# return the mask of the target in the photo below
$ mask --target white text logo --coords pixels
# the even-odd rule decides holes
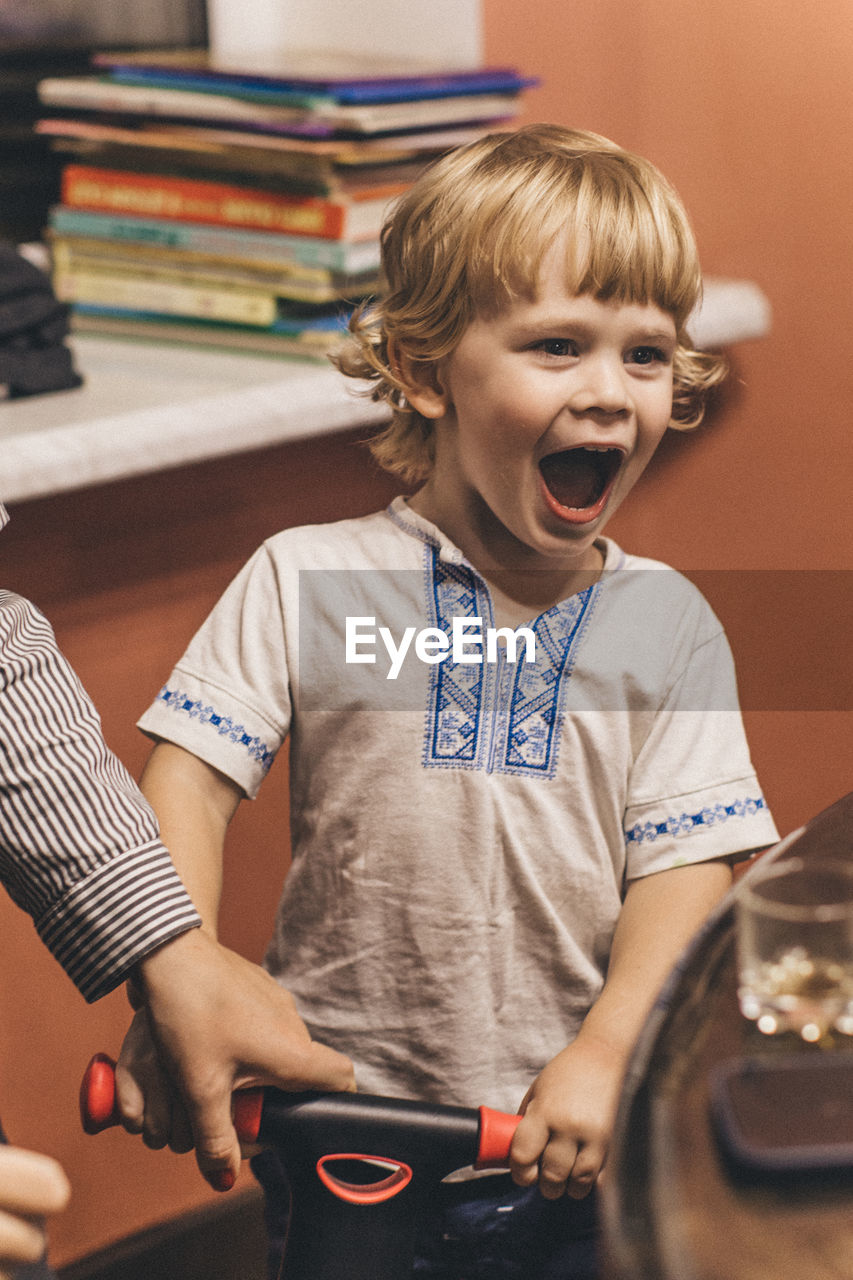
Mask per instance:
[[[396,680],[411,648],[420,661],[429,664],[440,663],[450,657],[454,664],[497,663],[501,649],[504,645],[506,662],[515,663],[518,659],[519,642],[523,642],[524,662],[535,662],[535,633],[529,628],[483,628],[481,617],[453,617],[450,632],[432,627],[418,630],[413,626],[405,627],[398,643],[388,626],[376,626],[375,616],[346,617],[346,640],[345,659],[348,664],[376,664],[377,639],[382,641],[390,663],[386,678]]]

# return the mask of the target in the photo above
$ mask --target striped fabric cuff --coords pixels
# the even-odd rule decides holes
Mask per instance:
[[[158,840],[109,861],[80,882],[35,923],[39,935],[89,1003],[110,992],[127,977],[130,969],[146,954],[187,930],[202,924],[165,847]]]

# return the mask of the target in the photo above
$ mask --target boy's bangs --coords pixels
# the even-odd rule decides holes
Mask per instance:
[[[477,309],[499,308],[516,297],[533,295],[544,258],[554,244],[565,244],[565,282],[569,292],[629,303],[654,304],[671,314],[681,330],[700,295],[701,277],[691,235],[678,212],[659,199],[655,208],[641,189],[613,183],[608,191],[598,173],[592,180],[586,172],[568,194],[564,191],[541,192],[517,191],[479,235],[469,255],[468,272],[472,295]]]

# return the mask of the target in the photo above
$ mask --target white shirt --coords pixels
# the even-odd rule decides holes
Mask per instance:
[[[292,857],[266,964],[291,991],[315,1036],[352,1056],[362,1090],[515,1110],[533,1077],[573,1036],[601,989],[626,880],[685,863],[733,855],[777,839],[745,743],[728,645],[719,623],[695,588],[666,566],[627,556],[605,539],[605,570],[599,583],[531,621],[537,661],[426,661],[414,648],[422,631],[421,654],[438,653],[439,634],[463,618],[471,657],[492,619],[488,586],[440,532],[397,499],[388,510],[359,520],[288,530],[265,543],[220,600],[139,726],[192,751],[254,796],[276,752],[289,734]],[[395,680],[380,625],[398,649],[408,626],[414,633]]]

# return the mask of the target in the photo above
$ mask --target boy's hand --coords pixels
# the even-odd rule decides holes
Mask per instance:
[[[192,930],[142,960],[134,986],[134,1004],[142,1003],[123,1047],[116,1073],[118,1101],[126,1129],[143,1133],[147,1144],[182,1150],[195,1146],[199,1169],[216,1190],[228,1190],[239,1172],[241,1153],[231,1117],[231,1094],[237,1089],[266,1084],[293,1091],[308,1089],[338,1091],[355,1089],[352,1063],[343,1055],[312,1040],[291,996],[258,966],[219,944],[202,930]]]
[[[65,1208],[70,1195],[68,1180],[59,1164],[50,1157],[10,1146],[0,1145],[0,1280],[10,1280],[12,1266],[39,1261],[45,1250],[44,1218]]]
[[[531,1186],[538,1181],[542,1196],[554,1200],[565,1194],[580,1200],[589,1194],[604,1166],[616,1111],[624,1066],[622,1058],[608,1043],[582,1031],[575,1042],[549,1062],[529,1089],[520,1109],[523,1117],[517,1128],[510,1151],[510,1166],[514,1181],[520,1186]]]

